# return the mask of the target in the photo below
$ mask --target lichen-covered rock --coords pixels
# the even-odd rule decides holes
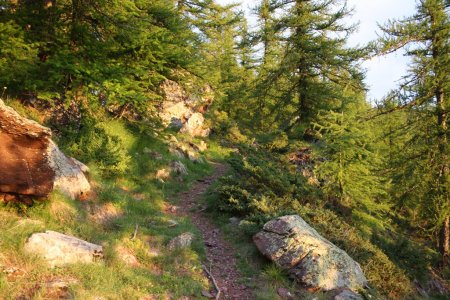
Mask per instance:
[[[81,163],[72,158],[65,156],[51,139],[51,130],[33,121],[23,117],[10,107],[6,106],[0,99],[0,156],[2,160],[0,166],[0,193],[8,193],[18,195],[36,196],[40,197],[46,196],[56,188],[71,198],[75,198],[90,192],[90,185],[84,174],[89,169]]]
[[[103,250],[102,246],[96,245],[82,240],[75,237],[63,234],[53,231],[47,231],[44,233],[35,233],[29,238],[25,245],[25,250],[30,253],[40,256],[46,260],[51,267],[61,266],[69,264],[80,263],[91,263],[103,257]]]
[[[265,224],[262,231],[255,235],[253,239],[259,250],[267,257],[281,267],[289,271],[290,275],[302,284],[310,288],[315,288],[327,291],[343,288],[348,288],[355,291],[364,287],[367,285],[367,281],[358,263],[353,260],[347,253],[324,238],[312,228],[300,217],[296,215],[279,217]]]
[[[178,161],[175,161],[171,163],[171,169],[173,173],[180,175],[187,175],[188,173],[188,171],[186,167],[182,162]]]
[[[337,290],[334,295],[331,299],[334,300],[363,300],[363,297],[356,293],[350,290],[346,289],[340,289],[342,290]]]
[[[174,238],[170,241],[168,245],[168,249],[171,250],[186,248],[190,247],[194,238],[194,236],[193,234],[188,232],[189,233],[184,233]]]

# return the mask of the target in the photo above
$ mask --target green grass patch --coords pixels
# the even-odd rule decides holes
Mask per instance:
[[[173,198],[178,192],[188,189],[193,182],[211,172],[211,167],[206,163],[194,163],[186,159],[180,159],[170,153],[166,141],[165,133],[160,133],[158,137],[141,132],[119,120],[106,120],[92,126],[100,129],[100,135],[116,141],[120,151],[130,158],[124,172],[116,171],[103,161],[95,145],[86,140],[83,147],[91,147],[92,155],[87,162],[91,170],[91,183],[95,186],[96,196],[85,202],[71,200],[55,192],[46,201],[36,202],[31,206],[19,205],[4,205],[0,207],[0,299],[32,298],[39,299],[47,297],[45,283],[55,278],[71,280],[70,291],[75,299],[92,299],[96,297],[107,299],[137,299],[150,295],[161,298],[168,296],[178,299],[184,296],[199,298],[202,290],[209,288],[201,267],[201,261],[204,256],[203,244],[198,231],[188,219],[165,214],[164,210],[169,198]],[[50,269],[42,259],[23,252],[23,246],[32,233],[53,230],[104,246],[105,257],[102,261],[89,265],[82,264]],[[197,237],[191,248],[173,252],[166,249],[167,241],[184,232],[193,232]],[[187,166],[189,174],[181,177],[174,174],[165,182],[158,180],[155,175],[157,170],[168,167],[176,159]],[[60,146],[70,154],[84,161],[79,148],[73,147],[74,143],[81,141],[85,137],[69,135],[60,140]],[[123,262],[118,249],[123,249],[137,258],[138,264],[134,266]],[[113,217],[104,220],[97,218],[97,211],[109,211]],[[168,225],[172,219],[179,223],[175,228]],[[10,268],[18,269],[17,274],[8,274]],[[136,238],[131,240],[137,224],[138,228]],[[157,159],[151,153],[159,153]]]

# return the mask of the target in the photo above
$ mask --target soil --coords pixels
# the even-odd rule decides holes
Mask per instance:
[[[219,299],[237,299],[241,300],[250,299],[254,299],[252,292],[248,287],[243,284],[243,278],[238,270],[235,255],[237,252],[225,239],[223,234],[218,227],[213,224],[203,211],[200,200],[211,184],[227,172],[227,166],[213,162],[214,171],[211,175],[196,182],[189,191],[179,194],[180,201],[179,206],[175,213],[178,215],[189,217],[201,232],[205,244],[207,261],[204,265],[213,276],[221,292]],[[211,279],[205,271],[211,283],[211,293],[214,297],[218,294]]]

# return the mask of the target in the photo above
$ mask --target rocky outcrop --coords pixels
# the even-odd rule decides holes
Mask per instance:
[[[51,130],[31,120],[24,118],[11,108],[7,106],[0,99],[0,155],[1,159],[0,170],[0,193],[43,197],[47,195],[56,188],[72,198],[75,198],[85,194],[90,190],[90,185],[84,174],[88,169],[85,165],[72,158],[65,156],[51,139]]]
[[[181,130],[181,132],[197,137],[198,136],[203,137],[208,136],[210,131],[205,124],[205,121],[203,115],[211,104],[213,100],[213,93],[211,88],[208,85],[201,89],[196,93],[188,93],[182,86],[175,82],[170,80],[166,80],[159,86],[164,100],[159,109],[159,116],[164,124]]]
[[[328,291],[343,288],[347,288],[356,291],[367,286],[367,281],[358,263],[353,260],[348,254],[321,236],[300,217],[296,215],[279,217],[265,224],[262,231],[255,235],[253,239],[258,249],[268,258],[273,261],[282,268],[287,270],[294,279],[308,288],[317,289]]]
[[[51,267],[61,266],[76,263],[91,263],[103,257],[103,250],[102,246],[96,245],[82,240],[75,237],[66,235],[52,231],[47,231],[44,233],[35,233],[29,238],[25,245],[25,251],[39,256],[46,260]]]

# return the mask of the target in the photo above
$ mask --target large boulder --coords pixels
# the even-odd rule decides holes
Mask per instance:
[[[163,97],[163,101],[159,108],[159,115],[164,125],[179,129],[183,132],[193,136],[207,136],[210,131],[205,124],[205,121],[203,115],[211,104],[213,100],[213,90],[208,85],[194,92],[192,90],[189,94],[182,86],[175,82],[170,80],[164,80],[160,86],[160,89]]]
[[[90,185],[84,173],[88,171],[86,166],[74,159],[65,156],[51,139],[51,129],[42,126],[36,122],[22,117],[10,107],[6,106],[4,102],[0,99],[0,155],[1,159],[0,170],[0,193],[44,197],[56,188],[73,199],[90,192]]]
[[[342,288],[346,288],[357,291],[363,288],[367,285],[367,281],[358,263],[353,260],[347,253],[324,238],[305,222],[299,215],[282,216],[265,224],[262,231],[256,234],[253,239],[258,249],[268,258],[282,268],[287,270],[294,279],[308,288],[317,289],[328,291]]]
[[[40,256],[46,260],[51,267],[61,266],[69,264],[80,263],[91,263],[103,257],[103,250],[102,246],[96,245],[71,236],[52,231],[47,231],[44,233],[35,233],[29,238],[25,245],[25,251]]]

